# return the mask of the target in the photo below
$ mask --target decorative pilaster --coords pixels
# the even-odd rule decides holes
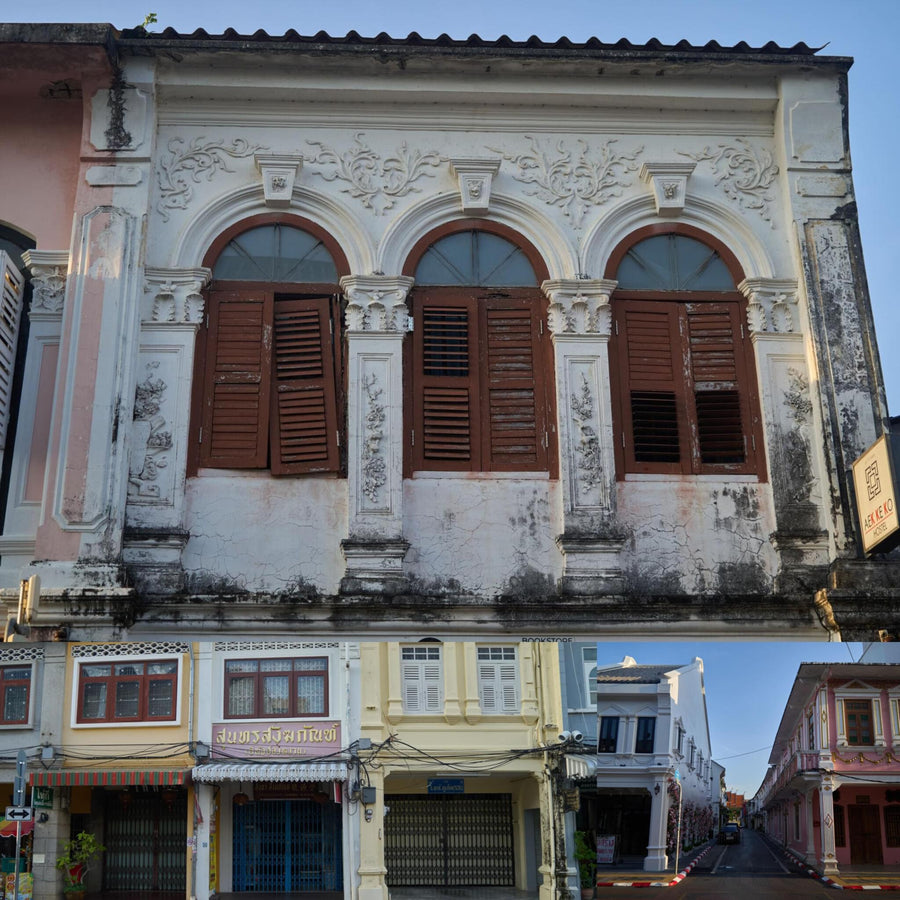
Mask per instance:
[[[772,539],[781,561],[776,587],[781,591],[806,590],[821,582],[822,567],[828,564],[828,535],[822,527],[820,512],[824,499],[819,488],[821,467],[816,448],[816,432],[806,357],[797,282],[791,279],[747,278],[738,287],[748,300],[747,322],[755,351],[767,440],[769,474],[772,480],[777,527]]]
[[[176,269],[149,267],[145,268],[137,378],[132,417],[125,536],[123,555],[132,580],[145,591],[166,593],[182,586],[181,553],[188,537],[184,524],[184,490],[196,332],[204,317],[203,289],[211,277],[209,268]]]
[[[819,790],[821,833],[821,854],[818,860],[818,867],[821,874],[833,876],[839,874],[836,853],[834,825],[834,809],[833,792],[835,787],[832,775],[822,775]]]
[[[667,778],[665,774],[654,774],[652,778],[652,787],[650,788],[651,806],[650,824],[647,851],[643,864],[644,871],[662,872],[666,870],[668,865],[667,846],[667,832],[669,793],[667,789]]]
[[[402,349],[409,318],[405,300],[414,280],[405,276],[347,276],[340,282],[348,302],[345,315],[348,350],[349,389],[348,394],[348,473],[349,505],[348,538],[341,543],[347,566],[341,589],[347,593],[392,593],[404,588],[402,562],[409,545],[402,537],[402,440],[403,418]]]
[[[619,593],[624,588],[619,555],[625,538],[614,523],[615,474],[608,347],[611,327],[610,295],[617,284],[613,280],[549,280],[541,286],[550,301],[548,319],[554,345],[560,442],[560,459],[564,509],[564,532],[556,540],[564,556],[563,591],[576,594]]]

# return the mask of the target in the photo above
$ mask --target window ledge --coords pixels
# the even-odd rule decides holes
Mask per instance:
[[[691,481],[701,483],[762,483],[757,475],[753,474],[693,474],[649,473],[625,473],[624,482],[678,482]]]
[[[428,480],[432,479],[481,481],[488,480],[519,480],[542,481],[554,481],[547,472],[475,472],[453,471],[417,471],[407,480]]]

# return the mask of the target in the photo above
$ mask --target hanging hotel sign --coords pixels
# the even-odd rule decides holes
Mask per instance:
[[[898,516],[897,482],[892,457],[890,439],[883,435],[853,463],[853,476],[857,509],[864,552],[868,554],[877,551],[885,552],[900,543],[900,520]]]
[[[285,722],[269,724],[232,722],[213,725],[212,736],[211,757],[218,758],[264,759],[313,758],[341,751],[340,723],[335,721]]]

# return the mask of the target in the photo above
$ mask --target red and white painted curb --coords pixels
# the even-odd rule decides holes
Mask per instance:
[[[699,861],[714,846],[711,842],[707,847],[702,850],[691,862],[687,867],[680,872],[672,879],[668,881],[646,881],[618,882],[612,881],[597,882],[597,887],[668,887],[673,886],[683,881]]]
[[[779,847],[787,858],[791,862],[810,876],[835,889],[854,891],[887,891],[900,892],[900,885],[880,885],[876,884],[868,885],[855,884],[855,885],[838,883],[828,876],[820,873],[801,860],[785,847]]]

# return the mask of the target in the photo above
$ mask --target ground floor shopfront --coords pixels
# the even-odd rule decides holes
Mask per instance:
[[[538,769],[480,776],[433,773],[386,772],[376,786],[376,796],[383,790],[383,808],[373,810],[373,819],[380,811],[383,821],[383,841],[376,830],[363,825],[361,898],[384,898],[396,891],[407,897],[410,891],[426,892],[480,889],[487,898],[494,891],[526,891],[544,900],[554,897],[552,884],[550,795],[545,777]]]
[[[358,834],[349,821],[351,801],[347,793],[347,769],[345,763],[244,765],[215,764],[195,767],[197,848],[196,898],[204,900],[213,894],[300,894],[351,897],[354,877],[351,870],[357,856]]]

